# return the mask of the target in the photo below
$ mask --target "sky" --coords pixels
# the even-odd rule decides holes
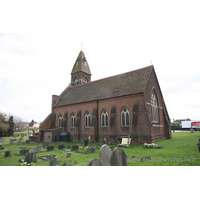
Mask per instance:
[[[109,0],[93,1],[83,0],[85,1],[35,1],[31,3],[26,1],[9,2],[1,3],[0,14],[0,111],[20,117],[25,121],[34,120],[41,123],[51,112],[51,101],[52,95],[60,95],[69,84],[71,79],[70,73],[83,44],[82,49],[87,59],[92,75],[92,81],[135,70],[153,64],[155,69],[169,115],[171,120],[189,118],[193,120],[200,120],[200,61],[199,57],[200,43],[200,32],[199,25],[200,13],[198,7],[199,2],[191,0],[185,1],[174,0],[162,1],[151,0],[113,1]]]

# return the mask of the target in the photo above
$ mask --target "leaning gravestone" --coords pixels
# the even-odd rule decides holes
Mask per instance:
[[[112,153],[111,156],[110,161],[110,165],[113,166],[127,166],[127,157],[124,151],[122,151],[124,150],[118,147],[116,147]]]
[[[17,143],[17,145],[21,145],[21,140],[18,140]]]
[[[60,150],[64,149],[65,147],[65,145],[59,145],[58,148]]]
[[[36,159],[37,152],[32,152],[34,153],[25,153],[25,162],[29,163],[34,162],[34,163],[37,162],[37,157]]]
[[[104,144],[100,149],[99,153],[100,159],[101,162],[103,166],[110,166],[110,162],[111,152],[111,148],[106,144]]]
[[[41,152],[41,147],[37,147],[35,148],[34,148],[33,152]]]
[[[88,166],[102,166],[102,164],[100,160],[96,158],[95,158],[91,160],[90,161],[88,164]]]
[[[72,145],[71,147],[71,151],[78,150],[79,150],[79,145]]]
[[[54,150],[54,146],[47,146],[47,151],[49,151]]]
[[[5,151],[5,153],[4,157],[10,157],[10,153],[12,152],[9,151]]]

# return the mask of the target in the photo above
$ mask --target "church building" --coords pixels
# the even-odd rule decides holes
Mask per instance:
[[[71,72],[71,82],[69,86],[65,88],[63,92],[59,95],[52,95],[52,107],[51,112],[44,121],[40,125],[41,140],[44,141],[52,142],[55,137],[58,139],[60,133],[65,132],[70,132],[70,141],[83,141],[88,138],[91,142],[96,142],[106,140],[110,143],[117,143],[121,142],[122,138],[131,138],[131,144],[137,144],[150,143],[165,139],[171,139],[172,135],[171,136],[170,120],[159,83],[153,65],[125,73],[117,75],[94,81],[91,81],[91,73],[89,65],[85,55],[83,51],[80,51]]]

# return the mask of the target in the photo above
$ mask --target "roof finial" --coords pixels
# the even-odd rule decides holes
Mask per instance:
[[[83,42],[81,45],[81,52],[83,47]]]

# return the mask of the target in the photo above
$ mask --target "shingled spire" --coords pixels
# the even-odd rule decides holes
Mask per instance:
[[[71,73],[71,85],[74,86],[82,84],[87,82],[91,82],[91,73],[87,60],[83,51],[80,51],[80,52],[76,60],[72,70]]]

